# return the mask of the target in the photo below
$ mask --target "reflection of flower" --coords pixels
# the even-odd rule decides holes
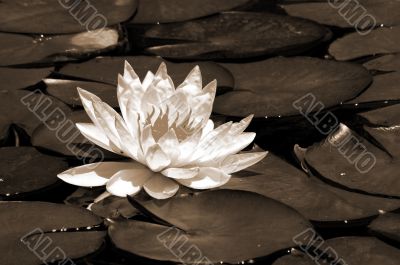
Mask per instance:
[[[266,152],[236,154],[251,143],[256,134],[243,132],[249,124],[252,117],[248,117],[237,123],[228,122],[214,129],[214,123],[209,119],[216,91],[216,81],[210,82],[203,90],[200,69],[195,67],[180,86],[175,88],[164,63],[161,64],[156,74],[148,73],[142,83],[128,62],[126,63],[123,77],[119,75],[117,94],[122,116],[96,96],[82,89],[78,89],[84,107],[93,123],[78,123],[77,127],[86,138],[103,148],[130,158],[135,161],[121,162],[102,162],[73,168],[57,175],[63,180],[71,184],[88,187],[105,185],[109,193],[119,196],[134,195],[143,187],[150,196],[159,199],[169,198],[177,192],[179,184],[196,189],[208,189],[224,185],[230,178],[230,174],[243,169],[256,163],[266,156]]]

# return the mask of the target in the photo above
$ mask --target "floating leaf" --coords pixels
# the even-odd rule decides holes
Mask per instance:
[[[68,259],[74,259],[83,257],[99,249],[104,240],[105,231],[88,231],[87,227],[95,226],[101,224],[102,220],[90,212],[82,208],[78,208],[65,205],[42,202],[0,202],[0,227],[1,225],[0,235],[2,239],[0,246],[0,263],[10,265],[36,265],[58,261],[69,263]],[[73,231],[62,232],[61,229],[73,229]]]
[[[2,147],[0,150],[0,195],[12,196],[17,194],[26,193],[39,190],[57,183],[57,174],[67,169],[67,163],[58,158],[42,154],[32,147]]]
[[[26,35],[6,33],[0,33],[0,66],[21,65],[36,63],[51,63],[78,59],[87,57],[90,54],[96,54],[114,48],[118,43],[119,33],[114,29],[107,28],[103,30],[79,33],[78,34],[38,36],[34,37]]]
[[[155,25],[149,28],[145,33],[145,38],[160,44],[153,44],[152,47],[146,48],[148,52],[167,58],[185,59],[192,58],[211,59],[220,58],[243,58],[264,55],[270,55],[281,54],[289,51],[293,52],[303,50],[312,46],[324,39],[328,32],[326,28],[309,21],[292,17],[268,13],[240,12],[224,12],[217,15],[183,23],[175,23]]]
[[[306,254],[297,254],[285,256],[277,260],[273,265],[311,265],[316,263],[319,264],[338,264],[357,265],[361,264],[366,265],[379,265],[383,264],[392,265],[396,265],[400,259],[400,251],[394,247],[390,246],[375,238],[371,237],[342,237],[326,240],[322,246],[320,241],[315,241],[314,243],[317,250],[314,251],[309,245],[307,253],[312,256],[317,256],[312,258]],[[306,238],[304,244],[312,243],[312,238]]]
[[[389,28],[379,28],[372,30],[369,34],[363,35],[358,34],[360,33],[351,33],[343,37],[336,40],[331,44],[329,48],[329,52],[335,59],[340,60],[348,60],[355,59],[361,57],[370,55],[383,54],[388,54],[393,53],[400,52],[400,26],[396,26]]]
[[[386,103],[389,101],[400,101],[400,95],[398,85],[400,81],[400,72],[395,72],[374,76],[372,84],[363,92],[356,98],[346,103],[347,104],[360,104],[381,103]]]
[[[44,79],[44,81],[47,86],[47,90],[49,94],[59,99],[65,103],[74,106],[82,106],[82,103],[77,91],[77,87],[82,88],[96,95],[111,106],[114,107],[119,107],[118,102],[116,95],[116,90],[115,86],[110,85],[102,83],[95,82],[77,81],[57,79]]]
[[[396,196],[399,197],[400,193],[400,180],[397,173],[399,171],[400,165],[397,158],[391,156],[386,152],[377,147],[358,135],[343,124],[341,124],[337,131],[332,132],[323,142],[314,145],[307,149],[305,159],[312,169],[317,171],[322,178],[326,179],[349,189],[365,192],[376,195]]]
[[[76,122],[90,123],[91,121],[85,111],[76,111],[67,115],[64,121],[54,130],[43,124],[36,128],[32,135],[32,145],[52,151],[62,155],[75,157],[82,160],[87,164],[93,162],[92,159],[113,158],[119,157],[117,155],[98,146],[92,143],[85,138],[75,126]]]
[[[82,78],[93,81],[102,82],[109,84],[116,85],[118,74],[123,73],[124,61],[126,60],[132,65],[142,81],[148,71],[156,72],[160,64],[164,61],[168,67],[168,72],[175,84],[179,84],[183,82],[188,73],[197,65],[200,66],[202,73],[203,83],[206,84],[217,78],[219,88],[224,87],[233,87],[233,78],[231,73],[218,64],[211,62],[177,63],[166,61],[160,57],[142,56],[129,56],[127,57],[98,57],[86,62],[77,64],[75,63],[66,65],[60,69],[60,74],[75,77]]]
[[[242,177],[238,176],[231,178],[231,180],[220,188],[227,189],[243,190],[254,192],[279,201],[292,207],[298,211],[307,218],[314,221],[324,222],[329,221],[344,221],[364,218],[378,214],[380,210],[393,210],[400,207],[400,200],[393,200],[365,195],[335,188],[309,177],[303,172],[294,167],[272,154],[268,154],[266,158],[254,166],[250,168],[250,171],[254,169],[261,174]]]
[[[347,1],[343,0],[339,1],[335,0],[336,1],[325,1],[318,3],[299,3],[293,4],[291,3],[282,5],[283,9],[291,16],[306,18],[317,22],[323,24],[345,28],[350,28],[357,27],[360,31],[378,25],[392,26],[400,24],[400,19],[397,15],[400,11],[400,2],[396,0],[369,0]]]
[[[177,22],[189,20],[210,15],[235,8],[246,4],[250,0],[221,0],[217,1],[209,0],[193,0],[189,2],[185,0],[170,0],[167,2],[160,0],[141,0],[137,11],[131,22],[134,23],[146,23],[150,24],[163,23]]]
[[[400,242],[400,214],[388,213],[386,213],[381,215],[376,219],[369,225],[369,229],[378,234],[390,239]]]
[[[98,0],[94,2],[82,1],[64,1],[42,0],[26,1],[22,3],[12,0],[2,0],[0,10],[0,31],[7,32],[25,33],[60,34],[90,31],[107,26],[111,26],[127,20],[132,16],[136,9],[137,4],[137,0]]]
[[[389,55],[385,55],[373,60],[369,61],[363,65],[368,69],[378,70],[381,71],[400,71],[400,54],[391,54]]]
[[[125,221],[113,223],[109,229],[109,234],[114,244],[120,249],[148,258],[165,261],[182,262],[186,264],[209,261],[213,263],[221,261],[235,263],[252,258],[264,256],[289,247],[293,245],[292,238],[310,226],[296,211],[275,201],[254,193],[239,191],[217,190],[193,195],[178,197],[163,201],[150,201],[143,206],[153,214],[180,229],[163,225],[138,221]],[[195,255],[175,256],[178,245],[184,245],[184,249],[192,247],[197,251]]]
[[[235,88],[233,91],[217,97],[214,106],[214,112],[231,116],[244,117],[253,113],[257,117],[298,115],[301,113],[292,105],[295,101],[299,100],[311,92],[315,99],[313,104],[322,103],[325,108],[340,104],[342,102],[355,97],[359,93],[371,82],[371,77],[367,70],[358,65],[347,63],[324,60],[308,57],[300,57],[288,58],[279,57],[257,62],[238,64],[222,64],[232,73],[235,78]]]
[[[50,74],[53,68],[34,68],[36,69],[29,68],[25,69],[21,68],[8,68],[2,67],[0,70],[0,77],[1,83],[0,85],[2,89],[11,90],[16,89],[20,89],[37,84],[44,78]]]
[[[400,109],[400,104],[396,104],[391,106],[390,106],[361,113],[359,115],[365,119],[371,124],[377,126],[390,126],[400,124],[400,115],[399,117]]]
[[[17,90],[12,91],[4,90],[0,90],[0,113],[7,114],[0,117],[0,139],[5,139],[7,135],[7,131],[12,123],[25,130],[28,135],[32,135],[33,130],[39,125],[43,123],[47,124],[43,126],[49,126],[54,128],[63,116],[63,114],[67,114],[71,111],[65,104],[54,98],[41,93],[35,93],[27,91]]]

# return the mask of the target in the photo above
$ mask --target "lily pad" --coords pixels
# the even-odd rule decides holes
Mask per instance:
[[[398,157],[393,157],[383,150],[379,148],[349,129],[346,125],[341,124],[337,131],[333,132],[323,141],[312,146],[307,149],[305,157],[307,164],[317,172],[321,177],[345,188],[375,195],[400,197],[400,180],[398,176],[400,165]]]
[[[75,111],[66,116],[65,120],[60,124],[56,130],[52,130],[52,129],[43,124],[36,128],[32,135],[32,145],[37,147],[46,149],[62,155],[74,157],[84,161],[86,164],[93,162],[92,159],[113,158],[119,157],[119,156],[92,143],[84,137],[76,127],[75,125],[77,122],[90,123],[91,121],[85,111]]]
[[[246,170],[250,171],[254,170],[260,173],[244,177],[236,176],[232,177],[228,183],[221,187],[223,189],[229,189],[251,191],[279,201],[292,207],[310,220],[321,222],[332,221],[345,221],[365,218],[370,216],[377,215],[380,210],[393,210],[400,207],[400,200],[393,200],[365,195],[335,188],[309,177],[303,172],[272,154],[268,154],[266,158],[254,166]]]
[[[368,71],[359,65],[307,57],[294,57],[290,58],[279,57],[257,62],[238,64],[223,64],[224,67],[231,71],[235,79],[235,88],[233,91],[217,97],[214,106],[214,111],[218,113],[231,116],[244,117],[253,113],[256,117],[277,116],[300,115],[300,113],[293,105],[295,101],[299,100],[311,92],[315,99],[314,105],[318,102],[322,103],[324,108],[328,108],[355,97],[371,82],[371,77]]]
[[[400,124],[400,115],[399,117],[400,109],[400,104],[396,104],[391,106],[390,106],[361,113],[358,115],[360,116],[368,121],[371,125],[378,126],[382,126],[387,127]]]
[[[141,0],[139,3],[138,9],[131,23],[136,23],[140,24],[146,23],[151,24],[176,22],[185,21],[210,15],[235,8],[246,4],[250,0],[222,0],[218,1],[208,0],[193,0],[189,2],[185,0],[170,0],[167,2],[160,0]]]
[[[7,136],[7,131],[11,124],[14,124],[23,129],[28,135],[32,135],[33,130],[39,125],[43,123],[53,128],[62,117],[70,112],[70,108],[58,100],[42,93],[34,93],[29,91],[15,90],[0,90],[0,113],[7,114],[0,117],[0,139],[5,139]]]
[[[217,15],[187,22],[179,23],[161,24],[150,27],[144,34],[146,39],[151,40],[154,44],[146,49],[149,52],[167,58],[183,59],[196,58],[206,59],[227,58],[242,58],[253,57],[263,55],[270,55],[281,54],[287,52],[298,52],[311,47],[323,40],[329,31],[324,27],[310,21],[292,17],[268,13],[242,12],[224,12]]]
[[[383,71],[400,71],[400,54],[392,54],[388,55],[385,55],[373,60],[369,61],[363,65],[368,69]]]
[[[116,87],[111,85],[96,82],[76,81],[71,80],[55,79],[44,79],[49,94],[59,99],[65,103],[69,105],[82,107],[82,103],[77,91],[77,87],[82,88],[96,95],[111,106],[114,107],[119,107],[117,98]]]
[[[389,101],[400,101],[400,95],[398,85],[400,81],[400,72],[395,72],[374,76],[372,84],[363,92],[356,98],[346,103],[347,104],[360,104],[381,103],[386,103]]]
[[[381,215],[376,219],[369,225],[369,229],[375,233],[376,233],[387,238],[400,242],[400,214],[390,213],[386,213]]]
[[[0,212],[1,210],[0,222],[1,228],[0,235],[2,239],[0,245],[0,263],[10,265],[36,265],[58,261],[69,263],[68,259],[74,259],[83,257],[98,250],[103,243],[106,233],[103,231],[91,231],[86,228],[101,224],[102,220],[90,212],[84,209],[65,205],[42,202],[0,202]],[[71,231],[64,231],[64,229],[74,229]]]
[[[331,44],[329,48],[329,52],[335,59],[340,60],[349,60],[359,58],[364,56],[380,54],[389,54],[393,53],[400,52],[400,26],[396,26],[388,28],[383,27],[372,30],[369,34],[361,35],[357,32],[348,34],[343,37],[336,40]]]
[[[21,68],[8,68],[4,67],[0,69],[0,77],[1,83],[0,85],[2,89],[10,90],[17,89],[22,89],[36,84],[40,82],[44,78],[50,74],[53,68],[29,68],[25,69]]]
[[[5,196],[12,196],[18,194],[36,191],[55,184],[58,180],[56,176],[60,172],[67,169],[68,165],[66,162],[58,158],[42,154],[32,147],[2,147],[0,150],[0,195]]]
[[[173,226],[163,225],[138,221],[124,221],[111,224],[109,234],[113,242],[118,248],[143,257],[157,260],[179,262],[190,264],[198,262],[205,263],[206,261],[213,263],[222,261],[230,263],[235,263],[257,257],[265,256],[279,250],[293,246],[292,238],[310,226],[304,218],[289,207],[275,201],[254,193],[239,191],[218,190],[192,195],[178,197],[164,201],[151,201],[144,205],[145,209]],[[194,249],[187,255],[183,252],[178,252],[181,244],[181,250],[190,248]]]
[[[393,26],[400,24],[400,17],[396,15],[400,12],[400,2],[396,0],[362,0],[354,1],[337,0],[329,2],[325,1],[317,3],[299,3],[282,5],[283,9],[291,16],[306,18],[317,22],[323,24],[345,28],[352,28],[356,26],[361,30],[378,25]]]
[[[42,0],[24,1],[24,2],[9,0],[2,0],[0,7],[0,31],[7,32],[25,33],[60,34],[90,31],[107,26],[111,26],[127,20],[134,14],[137,4],[137,0],[98,0],[94,2],[80,1],[64,1]]]
[[[357,265],[361,264],[368,265],[379,265],[383,264],[392,265],[396,265],[400,259],[400,250],[397,249],[373,237],[340,237],[326,240],[322,246],[317,245],[322,242],[316,240],[317,254],[310,247],[307,253],[312,256],[316,256],[314,259],[305,254],[297,254],[285,256],[272,263],[275,265],[309,265],[317,263],[320,264],[338,264]],[[311,243],[312,238],[308,238],[304,244]],[[317,256],[319,253],[322,256]]]
[[[109,28],[97,31],[85,32],[76,34],[56,35],[45,35],[31,36],[19,34],[4,33],[0,33],[0,66],[19,65],[23,65],[36,63],[50,63],[73,60],[84,58],[91,54],[97,54],[101,52],[115,48],[118,43],[119,34],[117,30]]]
[[[68,76],[81,78],[93,81],[102,82],[113,85],[117,85],[117,75],[123,73],[124,61],[127,60],[133,67],[141,79],[143,80],[148,70],[155,73],[162,62],[166,63],[168,70],[168,72],[175,84],[179,84],[183,82],[188,73],[198,64],[202,73],[203,83],[206,84],[215,79],[218,79],[218,87],[233,87],[234,83],[232,74],[227,70],[218,64],[211,62],[176,63],[167,61],[159,57],[145,56],[129,56],[127,57],[98,57],[83,63],[78,64],[74,63],[68,64],[60,69],[59,73]]]

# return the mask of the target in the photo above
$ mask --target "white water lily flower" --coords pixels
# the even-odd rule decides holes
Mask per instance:
[[[126,162],[101,162],[73,168],[58,175],[65,182],[80,186],[89,187],[105,185],[108,192],[117,196],[135,195],[143,188],[151,196],[158,199],[165,199],[174,195],[179,190],[179,184],[195,189],[209,189],[224,185],[230,179],[231,174],[253,165],[265,157],[268,152],[237,153],[250,144],[255,137],[255,133],[244,132],[251,120],[250,116],[237,123],[228,122],[215,128],[210,116],[216,92],[216,80],[213,81],[203,88],[201,75],[198,65],[192,70],[181,85],[175,88],[164,63],[161,64],[156,74],[148,72],[142,83],[130,64],[126,62],[123,76],[119,75],[117,93],[120,108],[122,116],[92,93],[78,88],[83,105],[93,123],[78,123],[77,127],[86,138],[103,148],[132,159]]]

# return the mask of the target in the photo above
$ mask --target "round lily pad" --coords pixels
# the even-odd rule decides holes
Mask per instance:
[[[257,194],[243,191],[216,190],[198,194],[178,197],[164,201],[151,201],[143,205],[145,209],[172,226],[130,220],[112,223],[108,230],[112,241],[118,248],[146,258],[165,261],[179,262],[190,264],[199,262],[203,263],[207,261],[214,263],[222,261],[230,263],[235,263],[257,257],[265,256],[279,250],[293,246],[292,238],[310,226],[304,218],[295,211],[280,203]],[[194,248],[186,256],[183,251],[179,252],[179,245],[183,245],[181,249]]]
[[[91,227],[101,224],[102,220],[89,211],[82,208],[78,208],[65,205],[42,202],[0,202],[0,212],[1,210],[0,222],[1,228],[0,235],[2,239],[0,245],[0,263],[10,265],[36,265],[59,261],[60,265],[64,262],[70,263],[72,259],[83,257],[98,250],[104,242],[104,238],[106,234],[104,231],[92,231]]]
[[[380,54],[387,54],[400,52],[400,26],[396,26],[388,28],[383,27],[372,30],[369,34],[361,35],[356,32],[348,34],[343,37],[336,40],[331,44],[329,48],[329,52],[335,59],[340,60],[349,60],[359,58],[364,56]]]
[[[127,20],[134,14],[137,4],[137,0],[97,0],[93,2],[85,1],[68,1],[38,0],[20,2],[12,0],[2,0],[0,8],[0,31],[7,32],[25,33],[60,34],[81,32],[94,30],[107,26],[111,26]]]
[[[217,97],[214,106],[214,111],[221,114],[239,117],[243,117],[253,114],[257,117],[300,115],[300,110],[294,105],[301,105],[303,113],[319,111],[321,107],[326,108],[337,105],[358,95],[371,81],[371,76],[365,68],[355,64],[332,61],[309,57],[294,57],[290,58],[278,57],[262,61],[238,64],[222,64],[235,76],[235,87],[233,91]]]
[[[369,229],[375,233],[384,237],[387,238],[400,242],[400,214],[392,213],[386,213],[381,215],[376,219],[369,225]]]
[[[18,34],[4,33],[0,33],[0,66],[21,65],[44,63],[50,63],[73,60],[84,58],[91,54],[96,54],[116,47],[118,43],[119,34],[117,30],[109,28],[103,30],[79,33],[77,34],[53,35],[39,35],[33,36]]]
[[[116,88],[115,86],[102,83],[94,82],[78,81],[58,79],[44,79],[44,83],[46,84],[47,88],[47,92],[51,95],[59,99],[65,103],[74,107],[77,106],[81,106],[82,108],[82,103],[77,91],[77,87],[82,88],[96,95],[102,99],[106,103],[113,107],[119,107],[117,97]]]
[[[217,1],[209,0],[193,0],[189,2],[185,0],[169,0],[168,2],[161,0],[141,0],[139,3],[138,9],[135,15],[131,21],[131,23],[146,23],[150,24],[163,23],[177,22],[189,20],[210,15],[235,8],[246,4],[250,0],[221,0]]]
[[[0,77],[1,83],[0,85],[2,89],[10,90],[17,89],[22,89],[36,84],[40,82],[44,78],[50,74],[53,68],[10,68],[2,67],[0,70]]]
[[[155,73],[162,62],[165,62],[167,66],[168,72],[174,82],[175,85],[182,83],[190,71],[198,64],[202,73],[203,83],[206,84],[217,78],[219,88],[224,87],[233,87],[233,77],[230,72],[218,64],[211,62],[176,63],[167,61],[159,57],[147,56],[127,56],[125,57],[99,57],[79,64],[75,63],[68,64],[60,69],[59,73],[63,75],[81,78],[93,81],[102,82],[113,85],[117,85],[118,74],[122,74],[124,69],[124,61],[127,60],[132,66],[142,80],[148,71]]]
[[[36,191],[55,184],[58,180],[56,176],[60,172],[67,169],[68,165],[66,162],[59,158],[54,157],[42,154],[32,147],[2,147],[0,150],[0,194],[3,196],[9,196]]]
[[[245,58],[263,55],[270,55],[281,54],[287,52],[298,52],[316,45],[319,42],[325,38],[329,31],[324,27],[310,21],[297,18],[269,13],[243,12],[222,12],[220,14],[187,22],[155,25],[146,30],[144,35],[145,39],[152,42],[152,46],[145,49],[149,52],[166,58],[185,59],[199,58],[204,59],[229,58]]]

